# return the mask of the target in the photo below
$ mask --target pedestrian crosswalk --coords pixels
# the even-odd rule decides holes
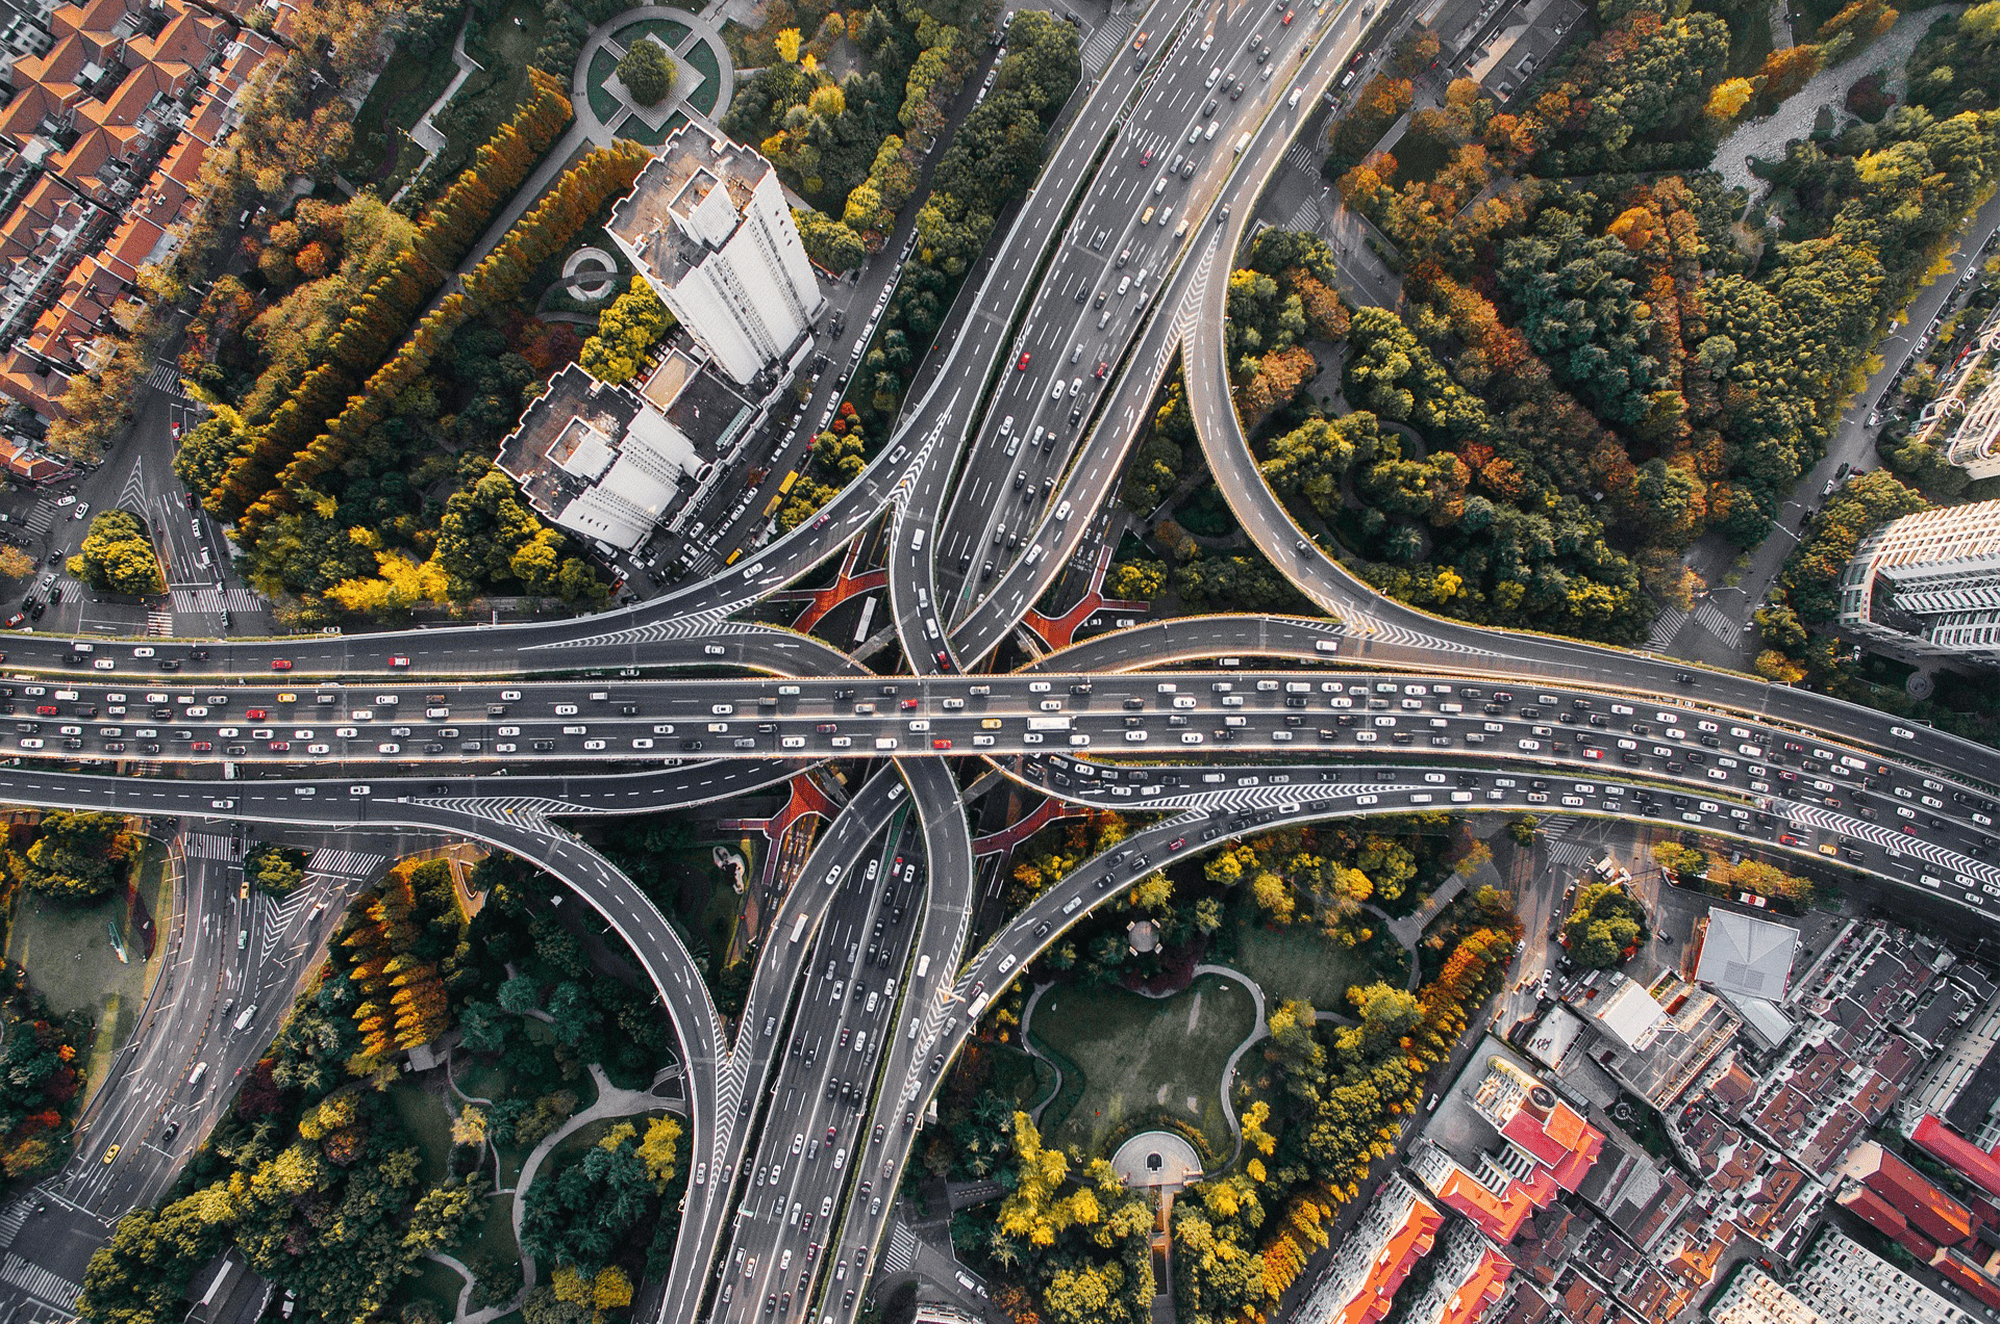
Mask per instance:
[[[1293,214],[1287,227],[1296,232],[1312,233],[1317,231],[1322,219],[1319,201],[1316,196],[1306,198]]]
[[[11,1246],[33,1211],[34,1196],[21,1196],[0,1210],[0,1248]]]
[[[225,609],[235,612],[254,612],[263,609],[264,601],[246,588],[235,587],[221,588],[209,587],[173,587],[170,592],[174,611],[217,613]]]
[[[917,1239],[907,1226],[899,1221],[894,1224],[888,1246],[882,1259],[879,1272],[892,1275],[907,1272],[914,1263],[917,1246]]]
[[[1590,849],[1582,843],[1566,841],[1557,841],[1550,846],[1548,854],[1549,863],[1552,868],[1560,870],[1586,865],[1590,862]]]
[[[183,402],[191,399],[182,388],[180,376],[177,365],[166,362],[157,362],[147,376],[148,385]]]
[[[1317,179],[1321,171],[1321,160],[1308,142],[1298,141],[1288,148],[1285,154],[1285,161],[1289,166]]]
[[[310,874],[323,874],[344,877],[367,879],[386,862],[386,857],[376,854],[345,849],[321,848],[314,852],[308,862],[306,872]]]
[[[1712,600],[1706,598],[1695,609],[1693,617],[1700,625],[1720,641],[1733,644],[1737,638],[1740,628],[1726,616]]]
[[[231,861],[237,858],[231,837],[208,833],[189,832],[181,834],[181,853],[190,858],[223,861]]]
[[[150,609],[147,615],[147,635],[151,637],[168,638],[173,636],[174,619],[171,611]]]
[[[1649,650],[1657,652],[1664,651],[1670,647],[1688,618],[1688,613],[1669,607],[1660,612],[1653,621],[1647,646]]]
[[[43,1303],[67,1309],[73,1306],[81,1290],[80,1286],[9,1251],[0,1261],[0,1279]]]
[[[1107,66],[1122,43],[1128,30],[1127,25],[1113,21],[1099,27],[1085,43],[1080,54],[1080,62],[1086,73],[1093,74]]]
[[[24,530],[30,537],[38,537],[47,532],[54,522],[57,507],[52,499],[44,497],[28,512],[23,521]]]
[[[1552,843],[1559,842],[1578,821],[1575,815],[1556,815],[1541,820],[1538,825],[1538,830],[1544,839]]]

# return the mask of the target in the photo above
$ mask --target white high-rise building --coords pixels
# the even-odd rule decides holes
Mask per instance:
[[[1897,519],[1864,538],[1841,578],[1840,629],[1916,653],[2000,662],[2000,500],[1917,512]]]
[[[615,206],[607,231],[680,322],[731,378],[741,385],[797,349],[824,301],[773,167],[759,153],[691,126],[678,130],[638,176],[630,192]]]
[[[1835,1229],[1829,1228],[1816,1244],[1788,1290],[1826,1324],[1973,1324],[1971,1315]]]

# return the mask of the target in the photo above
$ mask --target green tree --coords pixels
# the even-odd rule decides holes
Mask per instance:
[[[111,888],[122,876],[122,869],[135,844],[120,814],[57,810],[45,814],[35,840],[22,852],[8,852],[8,868],[11,878],[39,892],[80,900],[95,898]]]
[[[676,79],[677,66],[660,42],[649,36],[644,36],[632,43],[616,67],[617,75],[637,104],[648,107],[656,105],[671,93]]]

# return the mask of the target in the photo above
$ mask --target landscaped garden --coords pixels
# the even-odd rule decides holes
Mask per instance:
[[[1151,1118],[1181,1122],[1201,1133],[1213,1154],[1227,1155],[1234,1144],[1221,1105],[1222,1074],[1230,1054],[1257,1028],[1254,999],[1241,984],[1220,976],[1205,974],[1171,997],[1156,1000],[1122,989],[1059,985],[1036,1004],[1031,1025],[1034,1040],[1045,1042],[1084,1070],[1085,1084],[1065,1116],[1045,1113],[1042,1126],[1051,1143],[1079,1145],[1086,1153],[1104,1154],[1112,1138]]]

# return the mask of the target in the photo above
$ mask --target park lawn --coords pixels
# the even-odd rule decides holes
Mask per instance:
[[[464,1240],[454,1253],[463,1261],[468,1262],[483,1255],[502,1265],[519,1261],[519,1251],[512,1230],[513,1195],[509,1193],[491,1196],[485,1214],[471,1236]]]
[[[451,1149],[451,1119],[441,1102],[430,1092],[413,1080],[401,1078],[390,1084],[387,1091],[391,1105],[398,1118],[417,1140],[420,1150],[422,1179],[429,1186],[442,1181],[447,1174]]]
[[[84,1056],[85,1098],[105,1078],[113,1057],[132,1032],[158,961],[146,958],[140,937],[132,930],[124,890],[116,889],[94,902],[79,904],[18,888],[5,956],[25,969],[31,986],[44,995],[57,1018],[80,1012],[90,1017],[94,1032],[78,1047]],[[166,892],[164,853],[148,842],[143,844],[134,864],[136,890],[153,917],[157,933],[156,954],[162,950],[172,903]]]
[[[994,1094],[1005,1098],[1018,1108],[1030,1111],[1055,1091],[1056,1074],[1048,1062],[1028,1054],[1010,1045],[989,1045],[986,1050],[991,1056],[992,1068],[991,1089]]]
[[[1351,1010],[1346,995],[1349,987],[1383,977],[1373,969],[1365,953],[1330,941],[1310,925],[1268,928],[1246,919],[1236,933],[1236,956],[1229,964],[1255,981],[1265,994],[1267,1009],[1286,999],[1305,999],[1317,1010],[1348,1014]]]
[[[1257,1026],[1253,998],[1238,982],[1207,974],[1168,999],[1152,999],[1122,990],[1063,985],[1045,995],[1035,1007],[1032,1022],[1035,1034],[1082,1068],[1086,1081],[1074,1107],[1059,1119],[1046,1118],[1045,1134],[1052,1144],[1078,1144],[1088,1155],[1108,1157],[1107,1140],[1143,1113],[1160,1113],[1201,1130],[1214,1152],[1229,1153],[1233,1144],[1221,1104],[1220,1081],[1229,1056]]]
[[[355,115],[353,127],[354,146],[346,165],[351,177],[361,183],[387,176],[404,149],[419,157],[422,151],[404,137],[424,111],[442,95],[458,71],[450,56],[421,60],[407,57],[399,50],[396,58],[391,58]],[[378,146],[371,138],[378,133],[384,141]]]
[[[642,20],[619,29],[613,36],[614,40],[627,48],[643,34],[650,34],[657,37],[670,52],[676,52],[676,60],[679,45],[689,34],[691,30],[687,25],[670,19],[654,18]]]
[[[425,1300],[436,1306],[442,1319],[450,1319],[455,1316],[460,1292],[466,1280],[447,1265],[428,1259],[419,1260],[414,1276],[405,1280],[397,1294],[404,1301]]]
[[[702,74],[703,82],[688,98],[689,103],[703,115],[714,116],[720,89],[720,68],[709,42],[703,41],[693,46],[685,53],[684,60]]]
[[[672,114],[655,131],[636,118],[628,118],[621,127],[619,135],[652,147],[659,147],[674,133],[691,122],[686,114],[677,111]]]
[[[469,153],[489,139],[501,122],[509,119],[529,95],[528,70],[542,39],[546,23],[539,5],[526,0],[509,0],[505,7],[489,16],[476,41],[468,41],[468,54],[493,78],[485,83],[477,73],[469,79],[453,102],[456,106],[460,98],[485,92],[484,113],[463,131],[467,141],[453,144]],[[449,67],[449,55],[442,58]]]

